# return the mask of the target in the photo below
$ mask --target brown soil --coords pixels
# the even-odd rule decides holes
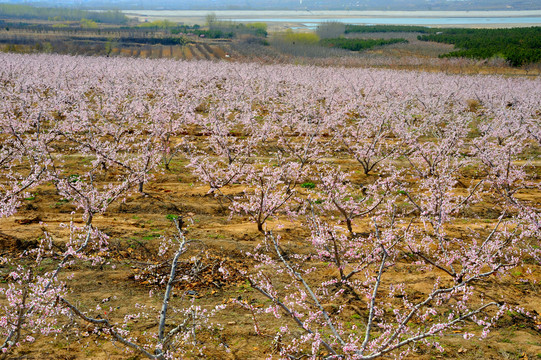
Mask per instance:
[[[154,180],[145,186],[145,194],[134,193],[126,198],[126,202],[116,202],[102,215],[96,217],[94,224],[110,236],[111,264],[95,267],[82,263],[69,268],[64,276],[72,273],[75,279],[68,281],[73,294],[70,300],[85,309],[107,300],[103,308],[114,308],[113,313],[103,315],[117,320],[133,310],[132,304],[142,303],[155,308],[156,315],[160,304],[147,294],[169,270],[164,262],[152,272],[144,271],[146,263],[164,261],[156,255],[161,235],[172,236],[176,230],[167,215],[181,215],[189,225],[187,237],[197,240],[181,262],[181,270],[189,275],[197,267],[205,269],[176,287],[172,303],[179,306],[192,299],[195,303],[207,308],[223,303],[232,304],[232,299],[264,304],[264,299],[247,285],[237,270],[249,270],[254,264],[242,254],[251,249],[263,239],[255,225],[246,218],[230,217],[230,211],[209,194],[207,186],[200,186],[184,167],[185,160],[176,158],[171,165],[171,170],[156,174]],[[461,332],[441,337],[445,352],[421,346],[409,357],[417,359],[452,358],[467,359],[533,359],[541,356],[541,333],[532,319],[511,312],[505,316],[486,340],[464,341]],[[78,215],[72,215],[75,208],[58,197],[52,185],[43,185],[36,190],[33,198],[28,198],[15,216],[0,220],[0,253],[16,255],[36,245],[45,230],[51,234],[57,245],[61,248],[68,231],[58,225],[71,221],[80,222]],[[206,356],[210,358],[239,359],[261,359],[273,353],[273,331],[279,326],[290,321],[286,317],[278,320],[272,317],[256,318],[261,337],[255,333],[253,314],[237,305],[231,305],[216,319],[224,328],[213,333],[204,332],[199,335],[207,347]],[[128,355],[121,345],[113,344],[104,335],[76,337],[74,324],[56,338],[39,338],[36,343],[23,345],[13,358],[24,359],[134,359],[142,357]],[[512,304],[521,306],[533,313],[541,313],[541,286],[532,280],[541,279],[541,268],[532,265],[533,272],[529,275],[522,269],[514,269],[511,276],[485,285],[482,290],[487,298],[499,298],[501,294]],[[413,270],[405,260],[388,276],[407,283],[414,293],[423,294],[435,276]],[[464,218],[463,224],[454,230],[458,236],[470,228],[480,231],[489,231],[495,220],[486,207],[491,205],[480,203],[474,217]],[[287,222],[283,231],[286,250],[304,253],[308,246],[304,240],[308,232],[298,224]],[[352,305],[344,309],[344,316],[355,318],[365,315],[365,310]],[[145,320],[134,324],[136,331],[156,328],[156,324]],[[218,270],[220,263],[234,275],[224,280]],[[75,156],[67,157],[66,169],[75,168],[79,159]],[[540,204],[540,193],[523,193],[534,203]],[[355,230],[359,232],[368,231],[368,221],[361,221]],[[335,276],[333,271],[325,270],[319,273],[319,278]],[[324,265],[314,261],[313,266],[320,268]],[[92,326],[79,324],[91,330]],[[226,346],[230,352],[223,351]]]

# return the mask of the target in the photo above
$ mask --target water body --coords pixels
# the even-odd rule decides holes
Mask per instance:
[[[308,27],[312,27],[324,22],[335,21],[350,24],[379,25],[437,25],[441,26],[446,25],[487,25],[510,24],[522,24],[541,25],[541,17],[488,17],[482,18],[474,17],[463,18],[449,17],[441,18],[437,17],[433,18],[419,18],[385,17],[377,18],[373,17],[365,18],[351,18],[314,18],[310,19],[304,18],[259,18],[249,19],[241,18],[227,19],[236,22],[285,22],[300,23]]]
[[[338,21],[351,24],[373,24],[447,26],[495,27],[499,25],[509,27],[514,25],[529,26],[541,25],[541,10],[519,11],[298,11],[276,10],[272,11],[240,10],[220,10],[216,11],[198,10],[125,10],[127,16],[137,17],[140,21],[162,19],[167,19],[180,22],[205,24],[207,14],[213,13],[219,20],[229,20],[237,22],[265,22],[273,24],[294,24],[306,27],[314,27],[323,22],[332,21]]]

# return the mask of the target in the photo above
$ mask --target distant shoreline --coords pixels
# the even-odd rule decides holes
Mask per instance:
[[[208,14],[213,13],[219,20],[250,21],[268,21],[271,30],[280,30],[292,27],[306,28],[304,22],[315,19],[331,21],[337,19],[343,21],[351,19],[353,23],[362,23],[362,19],[379,18],[383,22],[389,18],[389,24],[393,24],[392,20],[397,18],[408,19],[424,19],[419,25],[441,27],[496,27],[541,26],[541,22],[523,22],[529,18],[541,17],[541,10],[491,11],[356,11],[345,11],[341,10],[321,11],[271,10],[267,11],[257,10],[219,10],[215,11],[201,10],[123,10],[127,16],[136,18],[140,21],[169,20],[190,25],[197,24],[204,24]],[[500,18],[505,18],[506,22],[498,23],[487,23],[483,21],[465,24],[440,24],[437,19],[443,18],[452,19],[477,18],[481,19]],[[524,19],[516,22],[509,21],[510,18]],[[434,19],[434,24],[430,23],[429,19]]]
[[[215,11],[209,10],[123,10],[124,14],[142,16],[170,16],[193,17],[204,17],[210,13],[214,13],[218,18],[225,17],[238,17],[253,18],[266,17],[270,18],[279,17],[363,17],[425,17],[429,18],[438,17],[528,17],[541,16],[541,8],[540,10],[476,11],[360,11],[356,10],[352,11],[337,10],[323,11],[271,10],[266,11],[260,10],[219,10]]]

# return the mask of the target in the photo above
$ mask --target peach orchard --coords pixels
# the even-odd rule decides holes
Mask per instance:
[[[137,59],[0,54],[0,219],[10,219],[43,184],[53,184],[56,194],[74,206],[71,223],[60,224],[70,235],[59,239],[45,231],[35,245],[16,255],[4,251],[0,260],[0,345],[4,358],[42,338],[53,338],[63,332],[68,323],[86,337],[98,333],[130,352],[156,360],[205,355],[204,332],[226,328],[219,315],[235,305],[254,317],[254,332],[273,338],[266,355],[273,358],[371,359],[389,355],[401,358],[423,346],[441,349],[440,336],[459,332],[465,339],[486,337],[499,319],[511,310],[538,321],[534,309],[509,304],[506,297],[487,295],[486,286],[496,288],[516,267],[532,272],[540,265],[541,187],[539,176],[541,145],[541,83],[538,78],[456,75],[403,71]],[[252,222],[260,234],[252,249],[243,255],[256,266],[245,268],[222,266],[219,270],[226,282],[231,275],[243,278],[263,306],[240,300],[209,306],[173,298],[179,282],[191,280],[177,265],[192,245],[205,239],[192,239],[186,231],[192,226],[184,214],[174,214],[175,234],[163,237],[155,253],[167,261],[167,271],[149,295],[160,299],[158,308],[125,300],[129,314],[118,318],[113,311],[96,316],[106,300],[82,306],[73,300],[77,296],[72,267],[80,262],[93,266],[116,266],[109,252],[110,237],[94,220],[107,213],[112,204],[124,202],[130,194],[140,193],[162,173],[180,171],[169,166],[180,157],[186,161],[181,171],[193,174],[208,190],[209,198],[225,207],[231,219],[242,218]],[[284,236],[284,226],[292,223],[302,225],[310,234],[302,239],[308,250],[296,251]],[[424,291],[415,291],[395,273],[406,267],[426,274]],[[354,322],[344,318],[341,312],[353,303],[362,313]],[[66,158],[75,154],[83,159],[75,171],[65,169]],[[258,318],[278,317],[279,328],[263,328]],[[142,330],[133,325],[133,319],[152,319],[154,326]],[[149,260],[148,273],[156,266]]]

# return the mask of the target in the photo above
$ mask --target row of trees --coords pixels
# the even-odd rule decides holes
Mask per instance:
[[[276,34],[271,38],[270,45],[275,48],[284,53],[288,53],[295,56],[314,57],[335,57],[348,55],[348,52],[343,50],[356,51],[362,51],[376,47],[399,43],[407,43],[408,41],[402,38],[386,39],[356,39],[344,38],[337,30],[335,24],[339,27],[338,23],[327,23],[319,27],[317,33],[300,33],[289,30],[283,33]]]
[[[377,46],[381,46],[399,43],[407,43],[408,41],[402,38],[386,39],[357,39],[335,38],[329,38],[327,39],[322,39],[319,43],[325,46],[341,48],[353,51],[360,51],[369,49]]]
[[[435,34],[418,36],[420,40],[453,44],[459,50],[443,55],[447,57],[466,57],[478,59],[486,59],[497,56],[501,57],[510,62],[512,66],[520,66],[541,61],[541,27],[529,27],[525,28],[497,29],[443,29]]]
[[[335,22],[320,24],[317,31],[322,38],[338,38],[344,34],[385,33],[420,33],[418,39],[424,41],[430,41],[456,45],[457,50],[442,55],[439,57],[462,57],[476,59],[487,59],[498,57],[505,59],[513,66],[517,67],[541,61],[540,42],[540,27],[528,27],[492,29],[458,28],[431,28],[420,26],[383,25],[352,25]],[[343,42],[348,41],[343,38]]]
[[[53,336],[71,326],[82,337],[86,326],[133,351],[152,359],[174,358],[203,351],[198,334],[213,330],[225,305],[203,307],[180,296],[174,299],[175,286],[194,274],[180,271],[180,259],[194,243],[185,236],[186,222],[174,215],[175,235],[164,238],[157,254],[168,270],[147,304],[131,304],[129,298],[122,302],[123,317],[111,310],[104,319],[101,307],[107,300],[81,305],[77,303],[76,281],[66,276],[74,264],[114,265],[107,236],[95,221],[129,193],[145,191],[145,186],[159,171],[171,171],[170,164],[177,156],[187,160],[186,167],[233,216],[256,224],[261,243],[244,256],[258,265],[250,270],[220,265],[222,277],[242,277],[259,296],[259,303],[235,301],[256,319],[266,316],[286,317],[279,329],[264,329],[254,322],[255,333],[274,338],[274,349],[282,358],[303,356],[336,358],[373,359],[391,353],[403,357],[417,343],[441,348],[437,336],[458,330],[465,338],[484,337],[508,309],[532,316],[528,309],[510,305],[478,287],[498,287],[513,268],[523,266],[537,272],[541,229],[540,210],[524,193],[539,194],[540,186],[528,154],[539,154],[541,142],[539,82],[515,78],[452,76],[411,72],[233,64],[19,55],[0,55],[1,106],[1,160],[0,217],[10,219],[38,186],[53,183],[56,194],[77,208],[66,238],[55,238],[46,232],[37,246],[18,257],[2,255],[1,348],[5,355],[40,336]],[[308,250],[300,251],[288,242],[285,224],[301,224],[307,231],[294,237]],[[67,157],[76,155],[83,159],[75,174],[64,165]],[[422,290],[411,281],[411,272],[427,273]],[[153,325],[146,329],[135,327],[134,318]],[[359,309],[354,322],[346,313],[353,307]],[[488,216],[479,208],[490,206],[492,211]],[[150,272],[158,266],[148,258]]]
[[[404,32],[427,33],[433,33],[438,32],[442,29],[435,29],[423,26],[393,25],[354,25],[348,24],[344,26],[344,33],[371,33]]]

